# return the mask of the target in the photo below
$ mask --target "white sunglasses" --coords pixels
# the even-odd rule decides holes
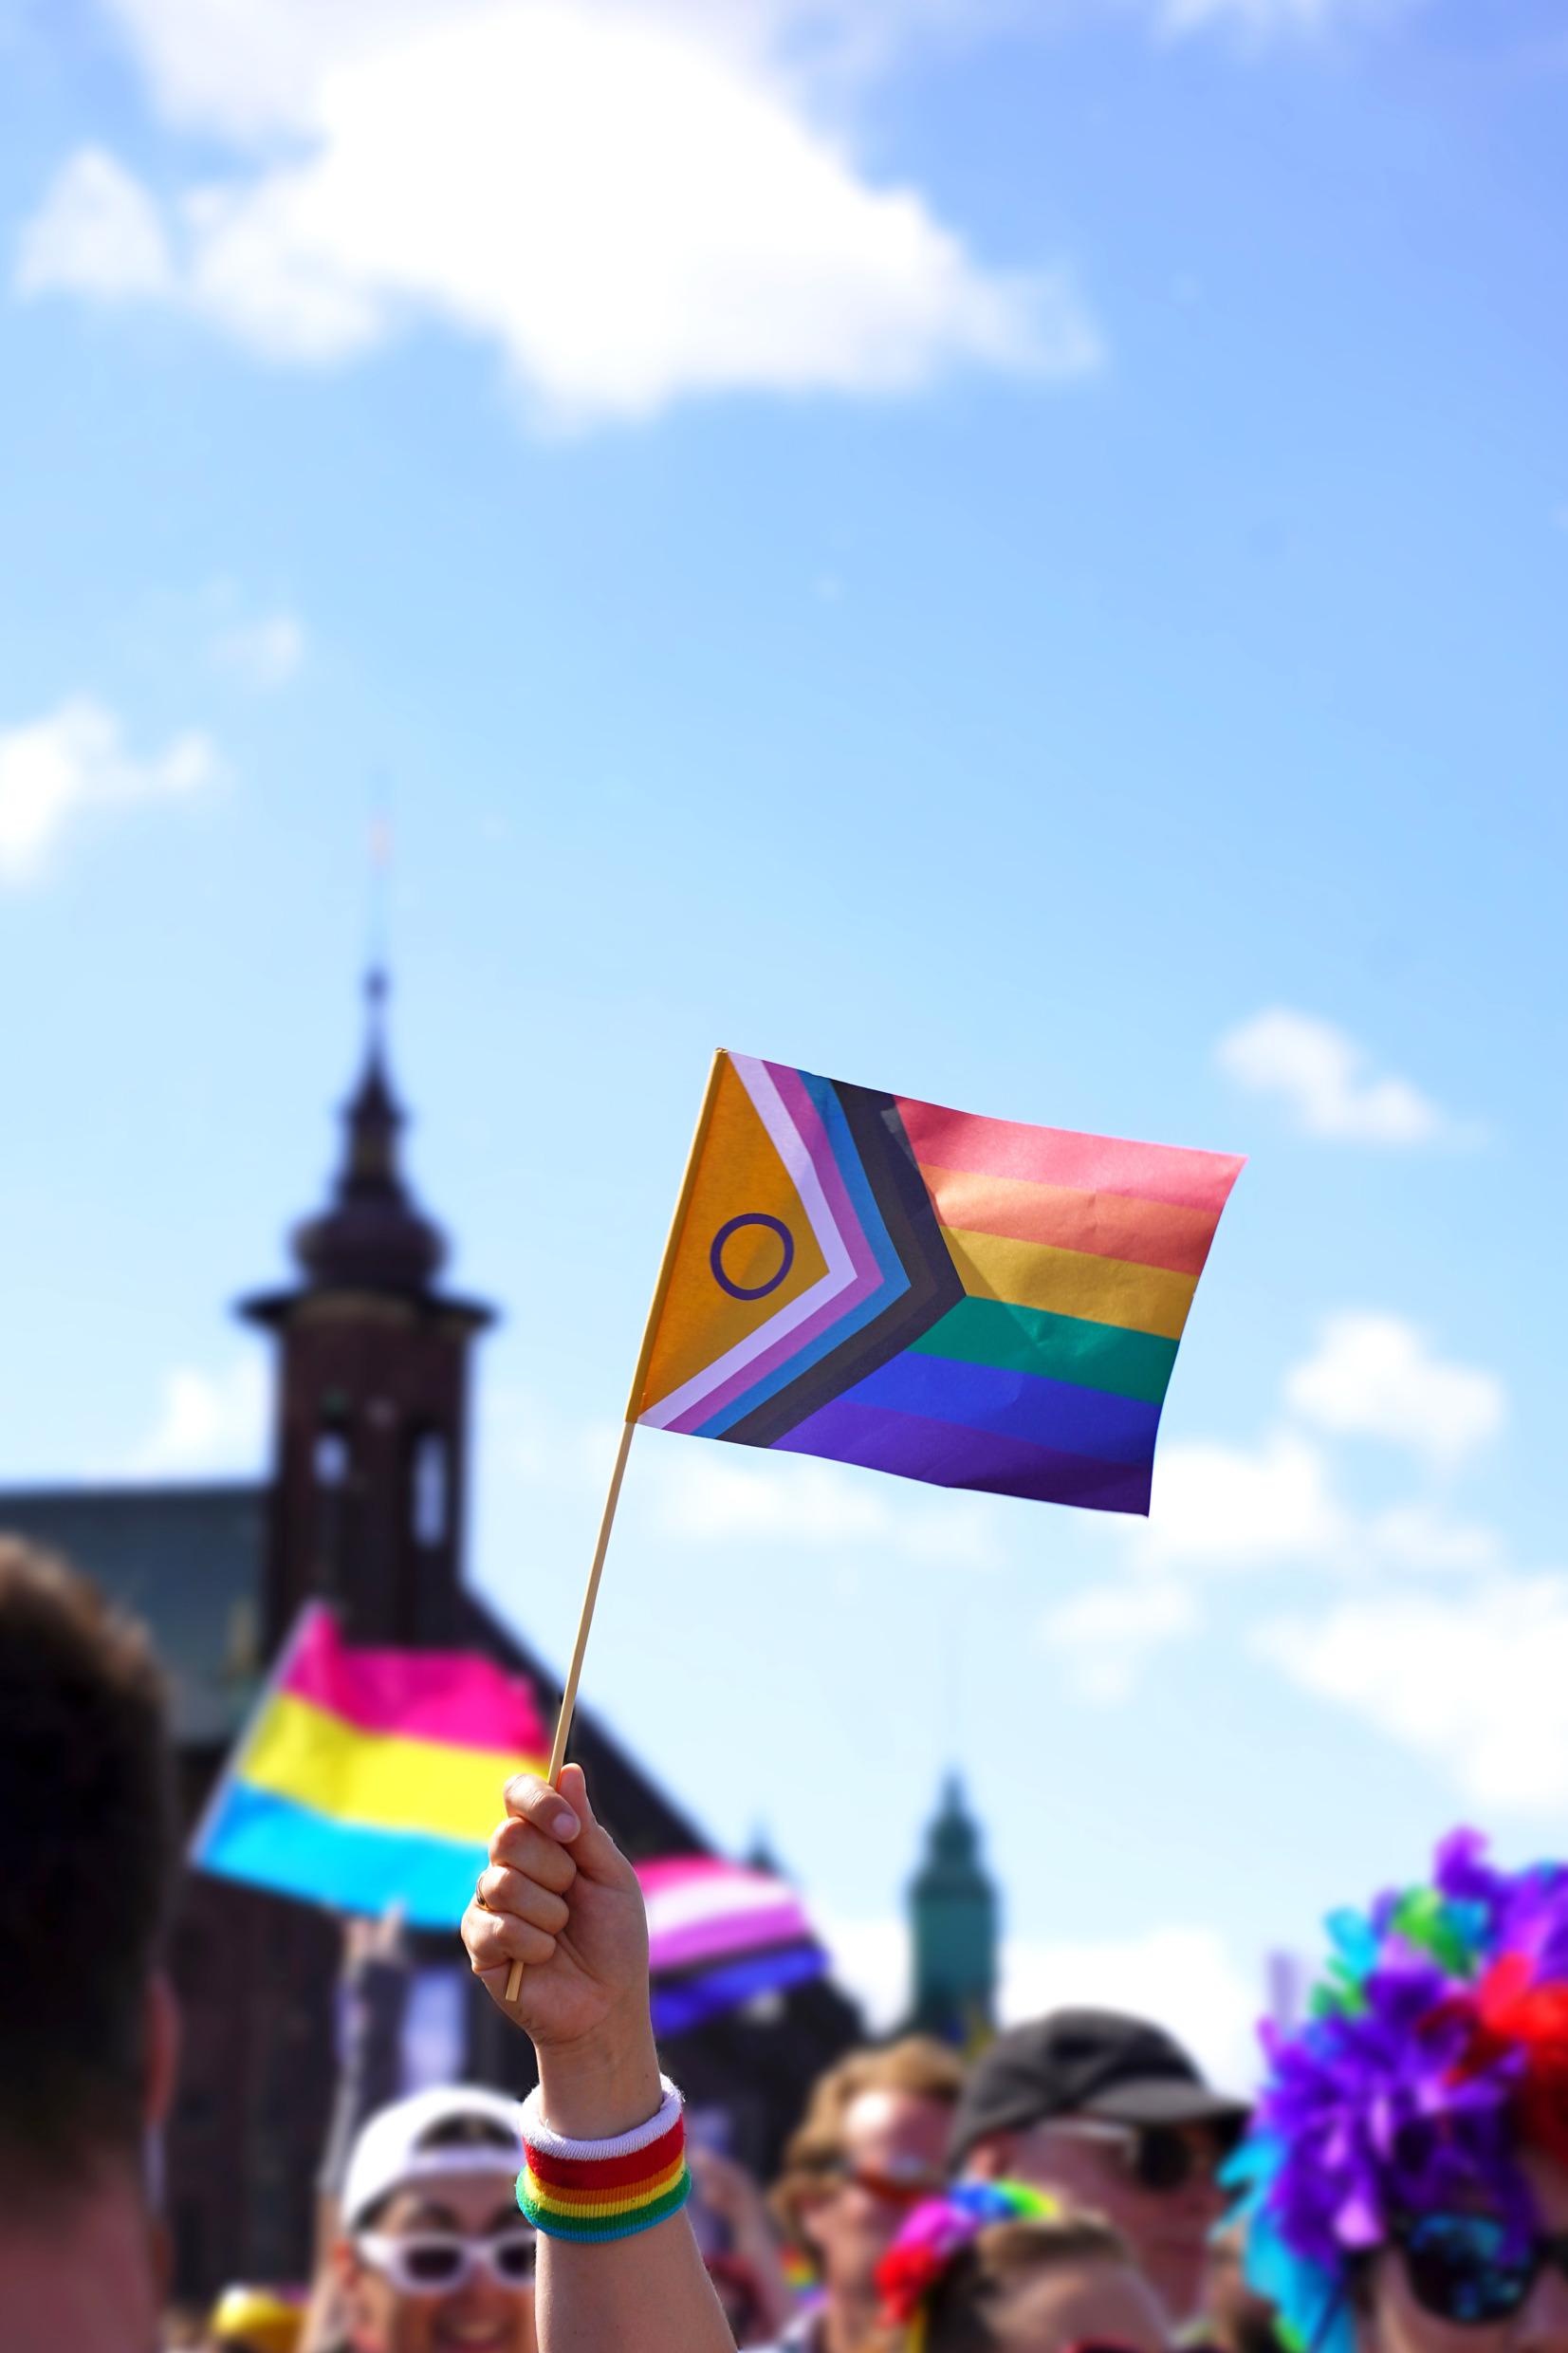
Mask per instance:
[[[480,2237],[433,2231],[397,2234],[366,2232],[354,2235],[355,2250],[402,2295],[432,2297],[461,2290],[480,2269],[487,2270],[496,2285],[515,2291],[527,2285],[534,2275],[537,2234],[526,2226],[518,2226]]]

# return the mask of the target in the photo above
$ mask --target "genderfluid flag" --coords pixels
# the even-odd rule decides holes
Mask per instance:
[[[636,1866],[648,1918],[653,2025],[660,2036],[684,2032],[716,2015],[824,1973],[828,1959],[793,1888],[772,1874],[705,1856],[685,1856],[643,1862]]]
[[[1200,1273],[1242,1159],[1204,1151],[1144,1144],[972,1116],[740,1055],[718,1056],[632,1410],[634,1419],[673,1431],[822,1456],[935,1483],[1127,1513],[1147,1513],[1160,1407]]]
[[[414,1926],[447,1929],[458,1923],[488,1858],[485,1840],[500,1814],[502,1784],[520,1769],[543,1773],[549,1742],[528,1684],[478,1655],[345,1646],[329,1609],[315,1603],[303,1613],[192,1841],[191,1862],[207,1870],[347,1912],[378,1915],[396,1900]]]

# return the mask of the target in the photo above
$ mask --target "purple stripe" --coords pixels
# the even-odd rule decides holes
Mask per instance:
[[[842,1182],[827,1134],[815,1105],[797,1072],[787,1066],[765,1064],[784,1109],[817,1174],[855,1272],[853,1279],[797,1326],[766,1348],[666,1426],[673,1431],[691,1435],[871,1296],[881,1283],[881,1270]]]
[[[671,1932],[655,1936],[651,1942],[650,1968],[655,1972],[673,1970],[810,1936],[810,1925],[800,1904],[788,1901],[775,1908],[712,1920],[695,1922]]]
[[[777,1448],[859,1465],[946,1487],[971,1489],[1109,1511],[1148,1514],[1153,1466],[1113,1464],[937,1419],[838,1399],[833,1400],[774,1442]]]

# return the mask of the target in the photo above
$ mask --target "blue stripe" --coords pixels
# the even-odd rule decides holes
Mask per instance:
[[[652,1992],[652,2015],[655,2034],[672,2037],[760,1995],[782,1991],[824,1973],[828,1957],[820,1946],[796,1946],[726,1964],[684,1979],[655,1984]]]
[[[227,1792],[193,1862],[202,1869],[339,1910],[379,1917],[394,1900],[401,1902],[411,1925],[451,1930],[458,1924],[489,1857],[483,1841],[459,1842],[415,1831],[397,1831],[345,1823],[288,1799],[235,1782]]]
[[[856,1334],[910,1288],[910,1281],[886,1228],[831,1082],[803,1071],[797,1073],[820,1113],[830,1150],[882,1279],[867,1297],[735,1399],[704,1421],[693,1434],[716,1438]]]
[[[1112,1463],[1144,1463],[1153,1457],[1160,1413],[1160,1403],[1127,1398],[1053,1379],[911,1349],[871,1373],[844,1394],[844,1402],[916,1415]]]

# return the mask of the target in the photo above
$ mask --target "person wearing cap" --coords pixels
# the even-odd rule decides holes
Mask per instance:
[[[397,2102],[369,2119],[353,2145],[342,2180],[340,2231],[332,2258],[341,2332],[323,2339],[312,2330],[306,2344],[329,2346],[332,2353],[538,2353],[533,2316],[534,2233],[518,2213],[514,2184],[524,2157],[517,2103],[483,2087],[458,2086],[425,2090]]]
[[[959,2102],[949,2154],[953,2172],[973,2179],[1019,2179],[1054,2195],[1071,2208],[1101,2214],[1125,2238],[1175,2330],[1189,2325],[1202,2309],[1209,2235],[1226,2209],[1217,2175],[1245,2123],[1245,2104],[1210,2089],[1188,2052],[1159,2026],[1119,2012],[1063,2009],[1000,2035],[976,2060]]]

